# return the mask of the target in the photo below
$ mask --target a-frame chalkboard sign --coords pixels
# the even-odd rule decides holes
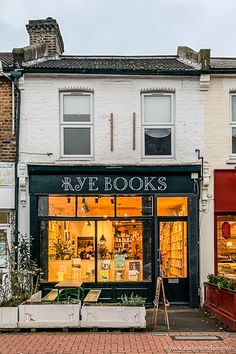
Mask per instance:
[[[162,295],[162,301],[164,309],[164,314],[166,326],[167,326],[168,330],[170,329],[168,315],[167,306],[168,308],[169,304],[165,296],[165,292],[164,288],[163,279],[160,277],[158,277],[156,283],[156,290],[155,297],[153,302],[154,306],[153,313],[152,322],[152,326],[155,326],[157,322],[157,315],[159,307],[160,298]]]

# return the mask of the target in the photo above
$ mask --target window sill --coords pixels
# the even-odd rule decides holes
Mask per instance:
[[[60,159],[56,161],[59,162],[63,162],[67,161],[71,162],[78,161],[94,161],[94,157],[60,157],[62,158],[58,158]]]
[[[226,164],[236,164],[236,157],[232,158],[231,158],[227,160],[226,159]]]

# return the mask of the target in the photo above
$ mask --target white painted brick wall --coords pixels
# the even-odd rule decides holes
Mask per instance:
[[[26,76],[22,96],[20,142],[20,161],[34,163],[68,163],[60,158],[60,128],[59,105],[59,90],[66,87],[75,88],[87,87],[94,90],[94,159],[87,161],[70,161],[70,163],[81,164],[175,164],[198,162],[195,149],[203,151],[204,131],[202,94],[199,90],[199,78],[146,78],[121,78],[116,77],[104,78],[59,77]],[[142,159],[141,152],[141,102],[140,91],[146,89],[167,87],[175,90],[175,120],[176,124],[175,139],[175,159]],[[111,111],[114,115],[114,151],[110,152],[110,125],[109,121]],[[132,113],[136,111],[136,151],[132,150]],[[49,157],[45,155],[46,152],[54,154]]]

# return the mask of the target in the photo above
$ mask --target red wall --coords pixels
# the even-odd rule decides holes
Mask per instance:
[[[236,170],[215,170],[214,173],[214,188],[215,212],[236,212]]]

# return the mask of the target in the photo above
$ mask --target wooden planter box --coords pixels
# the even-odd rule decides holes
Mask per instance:
[[[204,283],[204,309],[214,315],[225,324],[233,331],[236,331],[236,292],[225,289],[220,289],[216,286],[208,283]]]
[[[0,307],[0,328],[3,329],[15,329],[17,328],[18,318],[18,307]]]
[[[146,315],[146,311],[145,307],[127,306],[113,306],[101,305],[95,306],[91,305],[83,305],[81,312],[81,327],[84,328],[146,328],[146,321],[145,317]]]
[[[80,314],[81,304],[56,304],[41,304],[43,303],[30,304],[25,303],[20,305],[19,306],[19,318],[18,327],[21,328],[70,328],[74,327],[76,328],[80,327]]]

